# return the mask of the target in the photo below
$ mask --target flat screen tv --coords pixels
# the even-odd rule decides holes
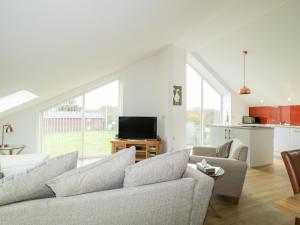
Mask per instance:
[[[122,139],[156,139],[157,137],[157,117],[136,117],[120,116],[119,118],[118,129],[119,127],[118,137]]]

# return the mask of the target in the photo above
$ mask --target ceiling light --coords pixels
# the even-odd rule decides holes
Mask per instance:
[[[290,102],[293,100],[290,98],[286,99]]]
[[[38,96],[26,90],[22,90],[14,93],[0,98],[0,112],[3,112],[20,105],[30,101],[34,99],[38,98]]]
[[[260,103],[264,103],[264,100],[262,99],[261,98]]]
[[[244,71],[243,69],[244,77],[244,84],[242,88],[240,89],[239,94],[251,94],[251,89],[246,86],[246,56],[248,53],[248,51],[244,50],[241,52],[243,53],[244,63]]]

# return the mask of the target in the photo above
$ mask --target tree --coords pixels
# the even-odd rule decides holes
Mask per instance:
[[[56,109],[56,111],[63,111],[68,112],[73,111],[78,112],[82,110],[82,106],[79,105],[75,99],[71,99],[59,105]]]

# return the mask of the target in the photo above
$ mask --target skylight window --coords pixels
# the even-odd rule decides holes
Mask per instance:
[[[37,98],[38,98],[38,96],[26,90],[23,90],[19,91],[1,98],[0,99],[0,112],[3,112],[25,103],[33,100]]]

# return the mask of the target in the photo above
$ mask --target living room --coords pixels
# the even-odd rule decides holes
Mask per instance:
[[[152,225],[183,224],[227,225],[232,224],[276,224],[280,225],[299,224],[300,210],[300,174],[296,148],[300,150],[300,113],[298,49],[300,4],[297,0],[227,1],[177,0],[143,1],[32,1],[4,1],[0,3],[0,122],[2,133],[0,152],[0,225],[84,224],[123,225],[146,224]]]

